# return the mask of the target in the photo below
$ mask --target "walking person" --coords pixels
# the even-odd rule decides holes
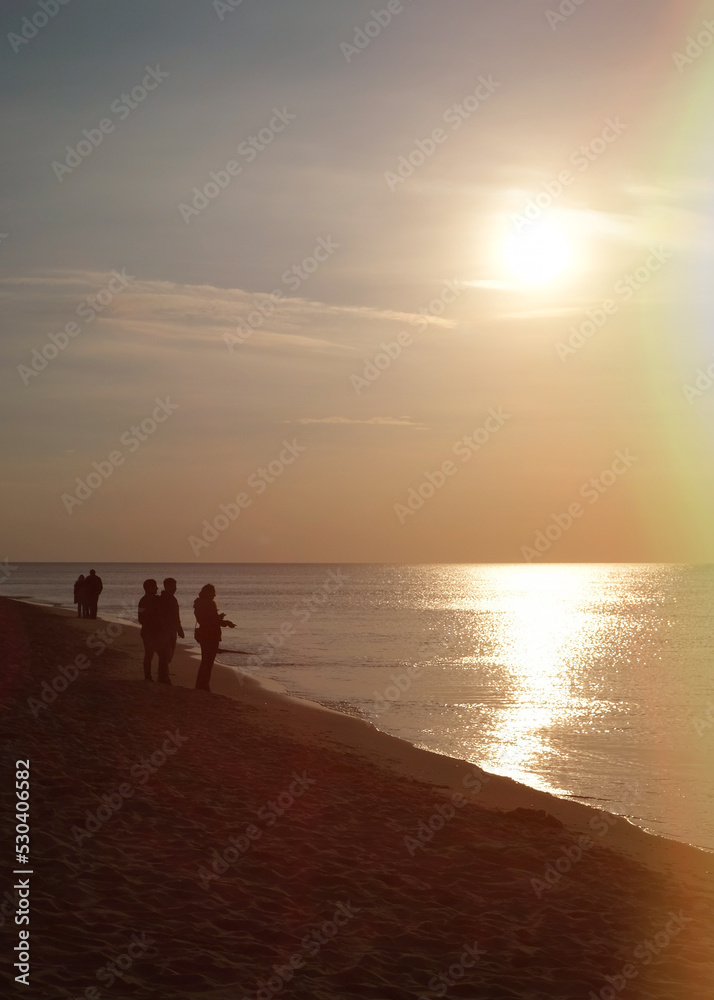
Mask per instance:
[[[94,569],[90,569],[89,574],[85,580],[85,586],[87,601],[87,618],[97,619],[97,609],[98,599],[103,587],[102,581]]]
[[[73,593],[74,602],[77,606],[78,617],[86,617],[86,587],[84,574],[80,574],[74,584]]]
[[[144,648],[143,668],[145,681],[152,681],[152,664],[154,653],[158,656],[163,636],[162,610],[158,593],[158,585],[154,579],[146,579],[143,584],[144,594],[138,604],[138,619],[141,626],[140,634]]]
[[[215,601],[216,590],[212,584],[206,584],[201,589],[198,596],[193,605],[197,624],[193,634],[201,649],[201,661],[196,680],[195,689],[210,691],[210,678],[213,665],[220,644],[222,627],[234,628],[236,624],[226,620],[224,613],[219,613]]]
[[[169,665],[173,657],[176,645],[177,637],[184,638],[184,632],[181,624],[179,604],[175,596],[177,581],[173,578],[166,578],[163,582],[164,588],[158,598],[161,612],[161,639],[158,654],[158,678],[160,682],[170,684]]]

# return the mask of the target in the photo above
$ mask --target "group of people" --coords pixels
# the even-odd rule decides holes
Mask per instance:
[[[74,584],[74,602],[78,607],[78,617],[97,619],[98,598],[103,588],[103,582],[94,569],[90,569],[89,573],[86,577],[81,573]]]
[[[153,579],[146,579],[143,584],[144,594],[138,604],[138,615],[144,652],[143,666],[145,680],[152,681],[152,666],[154,655],[158,658],[157,680],[170,685],[169,666],[175,650],[177,637],[184,638],[178,602],[175,596],[177,581],[170,577],[163,581],[164,588],[159,595],[157,582]],[[220,645],[221,629],[225,627],[234,628],[234,623],[225,619],[225,613],[219,613],[215,601],[215,588],[210,584],[205,584],[193,604],[196,623],[194,637],[201,647],[201,660],[195,685],[195,689],[210,690],[210,678],[213,665]]]
[[[145,681],[153,681],[152,671],[153,659],[157,657],[157,681],[170,685],[169,666],[173,657],[178,637],[184,638],[178,602],[175,596],[178,582],[169,576],[163,582],[163,590],[159,594],[156,579],[146,579],[143,584],[144,594],[138,603],[138,617],[144,649],[143,667]],[[220,645],[222,627],[235,628],[234,623],[225,619],[225,613],[219,613],[215,601],[216,592],[213,584],[205,584],[193,604],[196,621],[194,637],[201,647],[201,660],[195,685],[196,689],[209,691],[212,668]],[[98,598],[104,586],[101,579],[92,568],[86,577],[81,573],[74,585],[74,601],[78,609],[78,617],[97,618]]]

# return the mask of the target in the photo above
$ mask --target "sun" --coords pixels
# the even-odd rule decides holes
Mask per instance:
[[[510,275],[524,285],[531,286],[545,286],[564,279],[574,270],[574,250],[565,226],[554,217],[535,221],[524,226],[518,231],[512,230],[504,240],[503,249],[504,262]]]

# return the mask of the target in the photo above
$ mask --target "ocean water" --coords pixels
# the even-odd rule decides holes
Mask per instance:
[[[433,565],[121,564],[95,564],[105,583],[99,612],[133,620],[144,577],[175,576],[188,643],[193,629],[192,602],[204,582],[216,585],[218,605],[239,627],[224,632],[222,662],[281,682],[291,692],[370,719],[379,728],[419,746],[472,761],[492,772],[623,815],[648,830],[714,851],[714,567],[627,564],[547,565]],[[21,564],[11,569],[0,585],[0,594],[70,607],[73,580],[90,566],[69,564]]]

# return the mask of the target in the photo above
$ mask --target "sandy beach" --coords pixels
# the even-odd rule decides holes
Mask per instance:
[[[217,665],[210,694],[191,690],[197,663],[183,647],[176,651],[170,687],[142,681],[139,629],[112,622],[80,620],[68,612],[2,600],[3,836],[4,860],[2,975],[12,996],[96,1000],[100,997],[240,998],[373,998],[377,1000],[442,996],[499,1000],[522,998],[709,1000],[714,993],[714,856],[642,833],[620,819],[531,790],[467,764],[411,747],[357,719],[294,699]],[[14,875],[15,763],[30,761],[29,874]],[[29,987],[16,981],[18,933],[29,929]],[[13,879],[28,889],[13,893]]]

